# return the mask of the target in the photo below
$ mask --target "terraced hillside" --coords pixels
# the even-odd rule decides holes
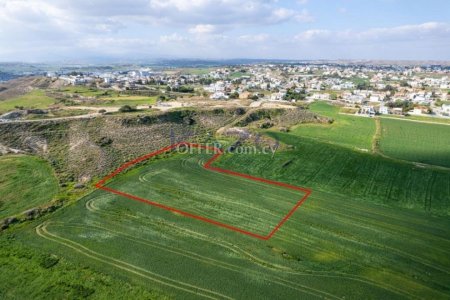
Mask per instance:
[[[62,182],[86,182],[97,176],[102,176],[124,162],[158,149],[175,141],[187,140],[192,141],[205,141],[212,136],[217,129],[238,117],[234,110],[219,110],[203,111],[185,110],[165,113],[119,115],[88,119],[14,123],[6,123],[0,124],[0,144],[37,155],[51,162]]]
[[[10,123],[0,123],[0,144],[9,147],[21,150],[31,154],[37,155],[51,162],[62,182],[86,182],[96,176],[102,176],[125,162],[178,141],[205,142],[213,139],[215,133],[218,129],[239,119],[246,113],[246,109],[238,108],[222,109],[201,110],[190,109],[170,111],[163,113],[156,112],[115,115],[87,119]],[[299,113],[295,116],[297,121],[317,122],[312,113],[305,113],[299,109]],[[274,123],[286,116],[292,119],[293,113],[289,111],[278,110]]]

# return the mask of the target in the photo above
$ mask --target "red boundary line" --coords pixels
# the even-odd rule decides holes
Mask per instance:
[[[141,202],[170,211],[178,213],[184,216],[199,220],[218,226],[257,238],[263,240],[269,240],[279,229],[292,215],[297,209],[308,198],[312,191],[309,189],[283,183],[236,172],[230,170],[213,167],[210,165],[223,154],[223,151],[215,147],[206,146],[187,142],[181,142],[166,147],[156,151],[137,158],[124,164],[95,184],[96,188],[104,190],[133,200]],[[259,234],[244,230],[240,228],[187,212],[146,199],[142,198],[104,186],[106,182],[127,168],[147,159],[175,148],[181,145],[209,150],[213,150],[216,154],[205,163],[204,168],[214,171],[244,178],[299,191],[305,193],[304,195],[286,215],[282,219],[274,228],[270,233],[265,236]]]

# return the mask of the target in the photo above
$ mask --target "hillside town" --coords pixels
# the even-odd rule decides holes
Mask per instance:
[[[398,66],[394,65],[382,66],[377,65],[299,64],[263,64],[261,65],[245,65],[215,68],[195,69],[154,70],[150,68],[141,68],[129,71],[72,73],[66,74],[48,73],[47,76],[61,79],[68,85],[92,85],[97,88],[112,89],[117,91],[150,90],[162,87],[167,91],[194,92],[198,95],[212,100],[245,99],[267,102],[310,102],[318,100],[333,101],[354,109],[354,113],[370,116],[377,114],[416,115],[423,115],[439,117],[450,117],[450,68],[439,66]]]

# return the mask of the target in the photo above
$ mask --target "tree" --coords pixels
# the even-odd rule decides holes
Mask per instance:
[[[361,82],[357,84],[356,89],[359,90],[368,90],[370,88],[370,84],[366,81],[362,82]]]
[[[306,91],[303,89],[298,92],[293,89],[288,89],[284,97],[282,98],[285,100],[304,100],[306,97]]]
[[[132,107],[129,105],[125,105],[119,108],[119,112],[131,112],[136,111],[136,108]]]
[[[231,99],[238,99],[239,97],[239,93],[238,92],[234,92],[230,94],[229,97]]]
[[[396,92],[397,89],[394,87],[388,84],[384,89],[384,91],[395,92]]]
[[[402,80],[401,82],[400,80],[400,86],[403,87],[411,87],[411,86],[406,80]]]
[[[194,88],[190,86],[181,86],[177,87],[174,87],[173,86],[172,91],[176,92],[185,93],[192,93],[194,92]]]

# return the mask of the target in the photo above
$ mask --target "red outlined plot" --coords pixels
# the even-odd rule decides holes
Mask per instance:
[[[223,154],[222,150],[214,147],[185,142],[181,142],[161,149],[128,162],[124,164],[95,184],[95,187],[121,196],[157,207],[180,214],[184,216],[192,218],[218,226],[263,240],[269,240],[279,229],[305,201],[308,198],[312,191],[309,189],[295,186],[280,182],[270,180],[236,172],[230,170],[213,167],[210,165]],[[215,154],[203,166],[205,169],[240,177],[286,188],[302,192],[304,195],[270,232],[265,236],[255,233],[227,224],[211,219],[197,215],[172,207],[133,195],[116,190],[105,186],[106,182],[120,173],[125,169],[159,154],[169,151],[180,146],[185,146],[210,150],[214,151]]]

